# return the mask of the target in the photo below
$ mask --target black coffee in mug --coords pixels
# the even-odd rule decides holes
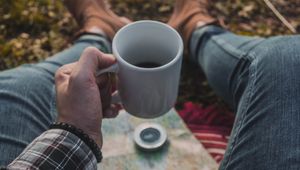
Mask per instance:
[[[143,68],[152,68],[159,67],[162,65],[154,62],[142,62],[140,63],[135,64],[135,66]]]

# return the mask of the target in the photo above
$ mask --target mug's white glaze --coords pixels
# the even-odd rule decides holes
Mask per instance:
[[[117,57],[118,71],[118,89],[121,100],[125,110],[131,114],[141,118],[154,118],[162,115],[168,112],[174,105],[177,98],[180,74],[183,50],[183,42],[179,34],[171,27],[163,23],[155,21],[145,20],[143,21],[138,21],[127,25],[118,31],[113,40],[113,54]],[[157,63],[161,66],[152,68],[142,68],[135,65],[142,62],[152,62]]]

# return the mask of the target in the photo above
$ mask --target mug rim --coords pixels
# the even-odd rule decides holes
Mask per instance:
[[[136,21],[126,25],[119,30],[114,37],[112,43],[113,53],[117,59],[117,61],[128,66],[129,67],[136,70],[143,71],[155,71],[165,69],[176,63],[177,61],[181,59],[183,52],[183,48],[184,48],[182,39],[178,32],[173,28],[170,26],[164,23],[158,21],[150,20],[139,20],[141,21]],[[172,60],[165,64],[161,66],[152,68],[145,68],[136,66],[128,62],[121,57],[118,50],[117,49],[116,44],[116,40],[119,35],[125,30],[134,25],[141,24],[143,23],[152,23],[169,28],[169,30],[173,31],[179,41],[179,45],[178,50],[175,57]]]

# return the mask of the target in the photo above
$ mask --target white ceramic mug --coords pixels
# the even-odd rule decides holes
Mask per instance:
[[[116,34],[112,42],[113,53],[117,60],[117,64],[98,72],[99,75],[105,72],[116,72],[118,77],[118,94],[125,110],[132,115],[142,118],[154,118],[162,115],[168,112],[174,105],[177,98],[179,83],[183,50],[183,42],[178,32],[171,27],[163,23],[149,20],[144,20],[131,23],[120,29]]]

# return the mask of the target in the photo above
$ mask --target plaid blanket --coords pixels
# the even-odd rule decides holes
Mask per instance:
[[[178,111],[179,114],[182,118],[188,127],[195,136],[203,145],[215,160],[219,163],[222,161],[230,135],[234,120],[234,115],[230,112],[223,108],[221,108],[216,105],[212,105],[207,107],[203,107],[202,105],[191,103],[193,102],[186,102],[183,109]]]

